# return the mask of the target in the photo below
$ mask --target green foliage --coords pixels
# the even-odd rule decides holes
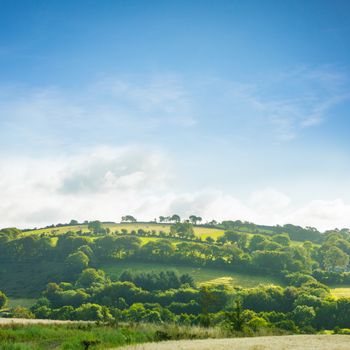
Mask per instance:
[[[293,319],[296,324],[303,326],[309,326],[316,315],[314,308],[310,306],[303,305],[299,305],[293,310],[292,315]]]
[[[274,235],[272,238],[273,241],[283,246],[284,246],[288,247],[290,244],[291,243],[290,238],[288,234],[277,234],[279,235]]]
[[[69,271],[73,273],[76,273],[81,271],[87,267],[89,263],[89,259],[87,255],[81,251],[77,251],[77,252],[70,254],[66,259],[66,264]]]
[[[178,237],[184,239],[193,239],[195,236],[193,226],[192,224],[186,222],[184,223],[183,223],[178,222],[171,226],[170,230],[170,234],[175,237]]]
[[[99,270],[91,268],[90,268],[83,270],[79,277],[77,281],[77,285],[86,288],[90,287],[94,285],[104,284],[106,280],[105,272],[103,270]]]
[[[231,319],[231,332],[258,332],[264,329],[278,328],[286,331],[307,333],[324,328],[347,328],[350,321],[350,302],[346,299],[332,299],[328,287],[321,283],[350,283],[348,268],[350,249],[350,234],[345,231],[329,232],[323,237],[313,228],[304,229],[289,225],[273,228],[235,221],[222,223],[222,236],[215,240],[211,236],[203,242],[195,233],[198,228],[192,227],[201,219],[191,215],[191,222],[181,223],[177,214],[163,220],[176,223],[162,228],[162,232],[138,224],[125,224],[121,232],[114,232],[111,226],[94,221],[88,226],[71,227],[61,228],[59,234],[55,232],[56,228],[40,234],[26,234],[15,229],[0,230],[0,255],[3,260],[0,272],[0,281],[6,294],[21,290],[24,296],[29,296],[28,285],[35,284],[36,292],[43,290],[46,283],[50,282],[44,293],[45,298],[38,301],[30,310],[18,308],[9,311],[13,313],[44,318],[120,322],[146,322],[154,324],[168,323],[205,326],[220,325],[227,319]],[[228,309],[233,300],[241,300],[240,316],[244,321],[244,327],[232,326],[237,310]],[[238,272],[249,276],[251,289],[239,288],[234,279]],[[107,264],[120,270],[117,276],[118,280],[110,281],[101,269]],[[47,273],[37,280],[37,274],[27,273],[37,265]],[[274,280],[284,280],[290,285],[286,288],[265,284]],[[123,271],[128,264],[132,269],[137,263],[146,269],[138,272]],[[210,279],[210,283],[196,285],[195,278],[199,272],[206,276],[200,282]],[[167,270],[167,266],[179,266],[180,273]],[[297,244],[288,237],[300,239],[304,244]],[[258,275],[265,286],[258,286]],[[130,232],[126,229],[129,225],[136,228]],[[157,266],[157,271],[151,271],[151,266]],[[231,278],[232,282],[219,285]],[[84,339],[93,342],[97,339]],[[322,243],[315,244],[310,240]]]
[[[18,306],[10,310],[10,316],[14,318],[28,319],[32,319],[36,317],[35,316],[30,310],[26,308],[21,306]]]
[[[134,217],[130,215],[127,215],[122,217],[122,222],[135,222],[137,221]]]
[[[6,295],[1,290],[0,293],[0,310],[6,306],[7,305],[8,299]]]
[[[95,221],[93,221],[89,222],[88,227],[88,229],[92,231],[94,234],[103,233],[106,231],[104,229],[101,222],[97,220]]]
[[[126,281],[133,282],[137,286],[149,291],[159,290],[178,289],[184,284],[194,287],[194,281],[192,277],[188,274],[180,275],[175,271],[162,271],[158,273],[153,271],[145,273],[134,273],[130,270],[125,270],[119,277],[120,281]]]
[[[245,318],[242,313],[242,307],[241,302],[238,298],[235,302],[235,306],[233,310],[225,312],[225,322],[227,323],[228,327],[231,332],[239,332],[243,331],[244,326],[246,322]]]

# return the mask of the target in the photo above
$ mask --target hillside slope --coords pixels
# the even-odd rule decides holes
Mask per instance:
[[[275,336],[248,338],[222,339],[215,339],[171,341],[166,342],[143,344],[118,348],[121,350],[213,350],[211,349],[220,350],[306,350],[349,350],[349,337],[344,335],[297,335],[295,336]]]

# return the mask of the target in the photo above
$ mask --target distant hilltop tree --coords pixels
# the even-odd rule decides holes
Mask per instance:
[[[121,220],[123,222],[137,222],[136,218],[130,215],[125,215],[127,216],[123,216]]]
[[[78,225],[78,221],[73,219],[72,219],[69,224],[70,225]]]
[[[202,220],[202,218],[198,216],[192,215],[188,217],[190,218],[189,219],[192,224],[195,225],[198,223],[200,223]]]
[[[171,216],[169,221],[177,223],[179,223],[181,220],[180,216],[176,214],[175,214]]]
[[[175,223],[179,223],[181,220],[180,216],[176,214],[171,215],[173,216],[159,216],[159,222],[162,223],[169,223],[173,222]]]

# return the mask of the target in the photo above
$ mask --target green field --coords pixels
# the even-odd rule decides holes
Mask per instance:
[[[175,270],[182,274],[189,273],[197,283],[207,283],[224,284],[232,286],[250,287],[254,287],[260,284],[268,284],[283,285],[283,282],[278,278],[271,276],[265,276],[253,275],[208,268],[189,267],[176,265],[170,265],[151,263],[118,262],[111,264],[100,266],[112,280],[117,280],[121,273],[126,270],[129,269],[135,272],[142,272],[153,271],[158,272],[166,270]]]
[[[116,231],[120,231],[124,229],[129,232],[134,231],[141,229],[147,231],[154,231],[158,233],[161,231],[168,233],[171,225],[167,224],[139,223],[123,223],[119,224],[104,224],[103,226],[107,228],[108,227],[112,232]],[[77,225],[75,226],[68,226],[49,228],[27,231],[24,233],[25,235],[36,234],[52,234],[56,235],[66,233],[64,232],[71,231],[76,232],[80,230],[84,232],[88,232],[87,225]],[[203,239],[210,236],[215,239],[223,234],[225,230],[195,226],[194,228],[195,234]]]
[[[350,287],[345,287],[343,286],[339,287],[335,286],[330,289],[331,293],[335,298],[339,298],[344,297],[350,298]]]
[[[109,228],[112,232],[126,230],[129,234],[132,230],[137,232],[140,228],[145,231],[153,231],[157,233],[162,232],[169,233],[170,231],[171,224],[151,223],[121,223],[117,224],[103,224],[104,228]],[[75,232],[79,231],[88,232],[87,225],[77,225],[73,226],[67,226],[48,228],[38,229],[24,232],[23,235],[42,234],[57,236],[63,234],[69,231]],[[194,226],[194,231],[197,237],[199,237],[204,240],[209,237],[216,239],[224,234],[225,230],[217,228],[211,228],[199,226]],[[255,234],[261,234],[269,236],[272,236],[272,231],[265,229],[260,229],[255,233],[249,232],[248,228],[242,227],[236,232],[247,233],[249,241]],[[152,237],[141,237],[143,244],[158,238]],[[291,246],[302,246],[304,242],[298,241],[291,241]],[[167,239],[171,239],[177,242],[176,238],[167,237]],[[315,246],[319,246],[319,244],[314,243]],[[52,238],[55,240],[58,238]]]

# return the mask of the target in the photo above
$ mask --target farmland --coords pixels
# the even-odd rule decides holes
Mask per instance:
[[[162,231],[169,234],[171,224],[144,223],[108,223],[103,225],[104,228],[109,228],[112,232],[125,230],[129,232],[134,231],[142,230],[147,231],[158,233]],[[73,226],[65,226],[50,228],[46,228],[26,231],[23,235],[42,234],[55,235],[59,235],[65,233],[68,231],[78,232],[76,231],[88,232],[88,225],[75,225]],[[194,226],[194,231],[197,236],[202,238],[203,240],[208,237],[215,239],[224,234],[224,230],[220,229],[210,228],[198,226]]]
[[[350,287],[346,287],[332,286],[331,289],[331,294],[336,298],[340,298],[344,297],[349,298],[350,296]]]

